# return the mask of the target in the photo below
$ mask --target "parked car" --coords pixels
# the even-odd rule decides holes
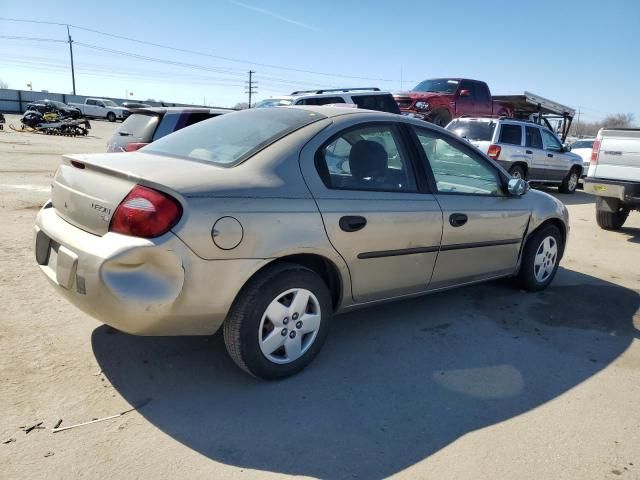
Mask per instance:
[[[514,178],[522,178],[532,183],[556,185],[562,193],[574,193],[583,171],[583,164],[580,156],[570,152],[570,148],[563,146],[558,138],[551,130],[533,122],[511,119],[486,117],[470,118],[457,118],[449,124],[446,129],[465,139],[502,165]]]
[[[207,119],[232,111],[233,110],[190,107],[150,107],[142,109],[134,109],[129,116],[112,135],[107,143],[107,152],[128,152],[137,150],[173,132]]]
[[[587,174],[590,164],[593,146],[595,139],[581,139],[570,143],[571,151],[581,157],[583,162],[583,167],[582,178],[584,178]]]
[[[131,101],[126,101],[122,103],[122,106],[128,109],[141,108],[147,108],[152,106],[144,103]]]
[[[119,106],[111,100],[98,98],[86,98],[84,103],[70,103],[71,106],[76,107],[82,112],[82,114],[90,118],[104,118],[111,122],[115,122],[117,119],[124,120],[129,114],[129,109]]]
[[[334,313],[491,279],[514,276],[520,287],[537,292],[550,284],[562,258],[568,232],[568,214],[564,204],[544,192],[528,191],[526,181],[511,178],[499,165],[455,135],[416,119],[385,113],[325,106],[252,109],[218,116],[169,135],[136,152],[121,154],[66,155],[54,177],[51,200],[38,213],[35,230],[36,259],[43,273],[59,293],[88,314],[120,330],[141,335],[208,335],[223,327],[227,350],[238,366],[253,375],[268,379],[285,377],[301,370],[315,357],[324,342]],[[344,158],[345,164],[339,173],[329,170],[329,156]]]
[[[83,116],[79,108],[73,107],[62,102],[45,99],[41,101],[33,102],[27,105],[26,111],[36,111],[42,114],[51,113],[56,113],[61,117],[66,118],[77,119]]]
[[[600,130],[594,142],[588,175],[584,182],[585,192],[596,195],[596,220],[601,229],[612,230],[620,229],[624,224],[631,210],[640,210],[640,129],[626,128],[605,128]]]
[[[511,116],[512,112],[507,104],[493,100],[488,85],[482,81],[458,78],[441,78],[425,80],[421,82],[409,92],[399,93],[394,96],[402,112],[416,115],[436,125],[444,127],[453,119],[464,115],[471,116],[496,115]]]
[[[400,114],[400,110],[391,93],[382,91],[378,88],[374,87],[365,87],[363,88],[327,89],[300,91],[294,91],[289,96],[274,97],[260,101],[256,104],[256,108],[280,106],[303,105],[330,105],[343,104],[359,108],[391,113]]]

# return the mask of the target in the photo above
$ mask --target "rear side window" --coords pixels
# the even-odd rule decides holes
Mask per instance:
[[[521,145],[522,135],[522,128],[520,125],[506,124],[502,124],[500,132],[499,143],[517,145]]]
[[[360,108],[384,112],[400,114],[400,111],[397,103],[391,94],[386,95],[352,95],[353,102]]]
[[[317,106],[324,105],[340,103],[346,103],[342,97],[310,97],[312,98],[303,99],[296,102],[296,105],[313,105]]]
[[[492,122],[466,121],[456,120],[448,125],[446,128],[454,133],[459,137],[477,141],[491,141],[493,137],[496,126],[496,122],[490,121]]]
[[[543,148],[542,139],[539,128],[527,126],[526,129],[526,146],[532,148],[541,149]]]
[[[231,167],[240,163],[271,144],[291,133],[313,123],[328,118],[321,114],[303,109],[281,107],[280,108],[249,109],[222,115],[203,121],[158,140],[139,151],[203,162],[224,167]]]
[[[186,127],[218,115],[207,112],[167,112],[162,119],[153,137],[153,141],[154,141],[176,131]]]

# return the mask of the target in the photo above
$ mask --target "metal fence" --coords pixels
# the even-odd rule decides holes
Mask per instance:
[[[141,101],[129,99],[117,98],[101,96],[87,96],[45,92],[39,92],[26,90],[0,89],[0,113],[24,113],[28,104],[36,101],[40,101],[46,99],[68,103],[84,103],[86,98],[102,98],[111,100],[119,105],[127,101],[144,103],[152,106],[183,107],[198,107],[203,105],[196,105],[168,102],[163,102]]]

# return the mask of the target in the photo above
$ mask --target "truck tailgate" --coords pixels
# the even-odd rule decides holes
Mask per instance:
[[[607,131],[605,130],[602,134],[597,162],[590,167],[589,176],[606,179],[611,179],[640,182],[640,130],[615,130]]]

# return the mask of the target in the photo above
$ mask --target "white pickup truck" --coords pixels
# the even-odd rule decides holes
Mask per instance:
[[[68,103],[72,106],[80,109],[83,115],[90,118],[104,118],[114,123],[117,119],[123,120],[127,118],[130,113],[128,109],[117,105],[116,103],[111,100],[98,98],[87,98],[84,103]]]
[[[596,195],[596,219],[599,226],[607,230],[616,230],[621,228],[625,222],[631,210],[640,210],[640,128],[603,128],[599,132],[593,146],[592,155],[587,177],[584,181],[584,191]]]

